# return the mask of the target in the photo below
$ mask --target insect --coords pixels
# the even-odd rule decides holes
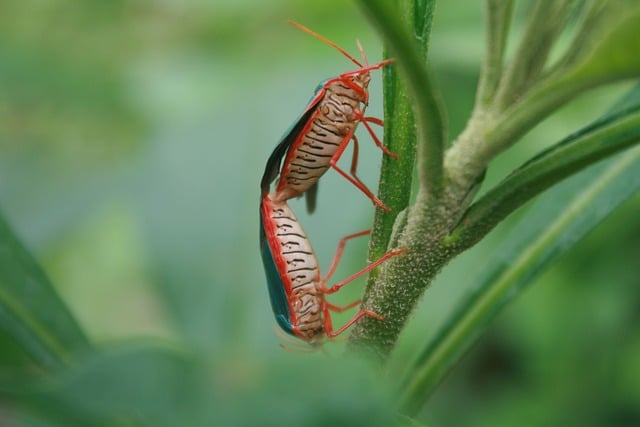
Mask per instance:
[[[314,345],[319,345],[325,337],[332,338],[336,337],[361,318],[367,316],[382,320],[381,316],[369,310],[360,310],[345,325],[334,331],[330,311],[341,312],[358,305],[360,301],[341,307],[332,304],[325,299],[325,295],[334,293],[347,284],[370,271],[392,257],[404,253],[406,249],[392,251],[346,279],[331,286],[325,285],[335,271],[347,240],[369,234],[368,230],[346,236],[341,240],[327,274],[322,278],[314,251],[300,224],[286,202],[274,200],[271,194],[265,193],[262,198],[260,212],[261,219],[260,234],[260,244],[262,257],[267,279],[272,308],[279,326],[286,332]]]
[[[297,23],[289,21],[294,26],[318,39],[337,50],[359,67],[355,70],[342,73],[338,77],[327,79],[318,86],[311,100],[300,117],[288,131],[269,157],[261,185],[264,192],[281,172],[273,197],[274,202],[282,202],[294,197],[298,197],[306,193],[308,211],[312,212],[315,207],[318,180],[330,167],[334,169],[366,195],[377,206],[388,211],[388,207],[372,193],[357,175],[358,151],[358,141],[354,133],[358,124],[363,123],[374,142],[384,153],[394,158],[398,158],[384,146],[371,127],[370,123],[383,126],[382,120],[364,115],[369,99],[368,85],[371,79],[370,72],[388,65],[394,59],[388,59],[372,65],[368,64],[365,53],[358,40],[357,44],[362,57],[362,63],[333,42]],[[354,144],[350,175],[336,164],[351,140]]]

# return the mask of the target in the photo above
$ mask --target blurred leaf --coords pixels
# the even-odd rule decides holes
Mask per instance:
[[[534,208],[525,215],[515,230],[497,251],[497,255],[477,280],[471,295],[461,302],[440,331],[420,355],[406,382],[401,402],[410,413],[417,411],[446,374],[458,361],[469,347],[476,341],[504,305],[512,299],[553,261],[568,250],[612,212],[616,208],[640,189],[640,149],[634,148],[600,164],[585,170],[544,194]],[[615,108],[614,114],[622,108],[639,102],[640,91],[635,90]]]
[[[168,349],[138,346],[111,349],[97,354],[60,373],[28,395],[28,401],[33,411],[46,419],[55,419],[59,425],[98,425],[115,423],[119,425],[153,425],[158,426],[201,425],[195,421],[201,414],[196,411],[204,403],[196,398],[204,396],[203,390],[207,380],[201,367],[192,357],[177,351]]]
[[[55,419],[64,426],[121,423],[115,425],[174,426],[333,426],[394,426],[394,417],[381,401],[382,394],[370,380],[361,365],[344,360],[330,360],[321,354],[303,356],[285,354],[276,361],[258,360],[248,353],[211,364],[183,351],[158,345],[136,344],[113,347],[91,357],[24,396],[32,412],[45,419]]]
[[[514,1],[490,0],[485,3],[485,20],[487,29],[485,54],[478,83],[477,97],[477,105],[483,107],[488,107],[492,102],[499,83],[503,73],[503,64],[509,31],[511,25],[513,8]]]
[[[490,158],[515,143],[522,136],[558,108],[590,89],[607,84],[627,79],[640,77],[640,60],[637,53],[640,48],[640,5],[636,0],[600,1],[591,2],[589,11],[573,43],[567,50],[565,57],[524,94],[519,102],[510,106],[492,129],[487,131],[484,157]],[[461,149],[467,149],[464,145],[455,144]]]
[[[608,81],[638,75],[640,71],[640,57],[636,54],[640,48],[640,4],[634,0],[618,0],[616,1],[596,1],[592,3],[590,11],[584,21],[581,29],[577,35],[572,47],[568,51],[565,61],[576,67],[574,71],[570,72],[571,78],[584,81]]]
[[[82,331],[39,266],[17,238],[0,215],[0,328],[20,344],[37,364],[48,368],[70,362],[75,352],[89,350],[90,344]]]

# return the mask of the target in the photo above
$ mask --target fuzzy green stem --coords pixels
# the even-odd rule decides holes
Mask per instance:
[[[540,263],[548,263],[562,252],[562,248],[554,251],[554,245],[579,217],[603,195],[616,180],[626,173],[633,163],[638,161],[640,153],[636,151],[633,155],[623,157],[587,188],[555,219],[537,239],[529,244],[526,249],[510,262],[508,268],[495,277],[457,308],[447,324],[421,354],[402,387],[398,401],[403,413],[409,415],[416,414],[453,365],[457,362],[484,330],[502,306],[515,296],[514,284],[533,277],[533,270],[539,270]],[[598,213],[590,216],[591,225],[583,225],[582,234],[599,222],[613,207],[598,209]],[[580,238],[575,229],[568,232],[574,241]]]
[[[514,143],[525,133],[559,107],[585,91],[596,86],[637,75],[636,62],[624,62],[621,54],[631,52],[634,44],[622,46],[617,42],[634,33],[635,15],[625,19],[599,44],[593,46],[594,54],[583,56],[581,61],[539,79],[548,53],[545,47],[537,54],[533,70],[522,68],[513,76],[513,88],[526,89],[517,102],[501,111],[491,107],[482,114],[475,114],[453,146],[447,151],[443,165],[440,158],[429,157],[441,153],[444,136],[442,116],[435,100],[426,71],[414,39],[407,35],[406,28],[411,28],[410,22],[403,27],[390,4],[382,0],[372,0],[363,5],[381,31],[398,60],[398,65],[406,78],[408,91],[414,96],[418,140],[417,145],[420,186],[415,205],[409,208],[396,238],[397,247],[408,248],[408,252],[385,263],[371,280],[363,299],[363,306],[383,316],[384,321],[365,317],[353,327],[349,349],[368,352],[382,363],[387,359],[412,310],[437,273],[455,256],[472,245],[480,233],[459,240],[459,235],[448,237],[457,224],[467,224],[467,218],[460,222],[473,193],[489,162],[500,152]],[[620,140],[613,138],[616,128],[599,135],[613,141],[612,146],[599,144],[597,137],[583,139],[582,145],[575,149],[567,144],[529,164],[511,185],[520,186],[521,192],[510,193],[505,186],[495,200],[502,198],[503,209],[509,212],[524,202],[523,195],[531,197],[577,170],[633,143],[624,132],[624,123],[620,122]],[[553,40],[559,27],[557,23],[548,26],[549,36]],[[545,28],[542,13],[538,11],[536,21]],[[434,161],[439,164],[435,173],[429,166]],[[616,61],[605,61],[612,50]],[[490,210],[491,204],[487,202],[487,208],[479,209],[480,213]],[[424,138],[431,133],[437,142]],[[636,124],[629,122],[627,132]],[[529,184],[533,190],[522,189]]]
[[[398,78],[395,66],[385,70],[385,120],[388,125],[385,129],[385,140],[390,148],[400,156],[398,160],[384,159],[379,193],[383,201],[390,202],[391,213],[377,212],[370,247],[370,259],[378,259],[387,251],[396,215],[408,206],[416,154],[417,149],[421,197],[427,195],[438,196],[442,188],[442,153],[444,141],[444,123],[442,110],[435,96],[426,67],[426,60],[434,1],[416,1],[402,0],[395,3],[396,8],[391,8],[388,1],[362,1],[363,8],[374,24],[378,27],[385,38],[388,48],[397,58],[397,65],[405,79]],[[357,325],[352,336],[353,346],[369,350],[379,345],[386,349],[375,352],[381,355],[387,351],[390,342],[385,336],[397,336],[401,324],[392,325],[392,318],[402,319],[404,315],[396,317],[387,308],[369,307],[369,303],[375,304],[394,301],[393,293],[399,289],[381,290],[376,286],[377,278],[385,267],[370,275],[368,285],[362,305],[373,309],[390,320],[383,323],[369,322],[365,319]],[[398,245],[406,247],[406,242],[399,241]],[[358,341],[359,337],[368,336],[364,340]],[[373,295],[387,295],[380,298]],[[408,298],[415,300],[415,295]],[[402,234],[397,230],[396,236]]]

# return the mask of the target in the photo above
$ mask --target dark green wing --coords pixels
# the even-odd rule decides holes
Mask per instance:
[[[280,172],[281,164],[283,158],[298,139],[303,129],[312,115],[315,111],[321,97],[315,96],[307,109],[288,131],[275,148],[267,161],[261,181],[261,190],[263,194],[270,192],[270,185],[276,178]]]

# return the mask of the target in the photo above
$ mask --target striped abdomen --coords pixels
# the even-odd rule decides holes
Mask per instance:
[[[310,340],[323,332],[323,316],[322,311],[323,295],[318,292],[319,272],[317,260],[312,248],[302,228],[286,203],[273,202],[268,195],[263,198],[261,209],[262,222],[261,226],[265,241],[262,250],[266,268],[276,270],[269,281],[272,306],[281,326],[288,332],[306,340]],[[271,259],[274,265],[269,265]]]
[[[301,195],[314,185],[330,166],[330,161],[340,146],[349,142],[357,125],[361,112],[361,103],[365,101],[360,94],[339,80],[327,84],[324,88],[324,95],[318,103],[314,113],[288,152],[281,172],[274,199],[278,201],[283,201]]]

